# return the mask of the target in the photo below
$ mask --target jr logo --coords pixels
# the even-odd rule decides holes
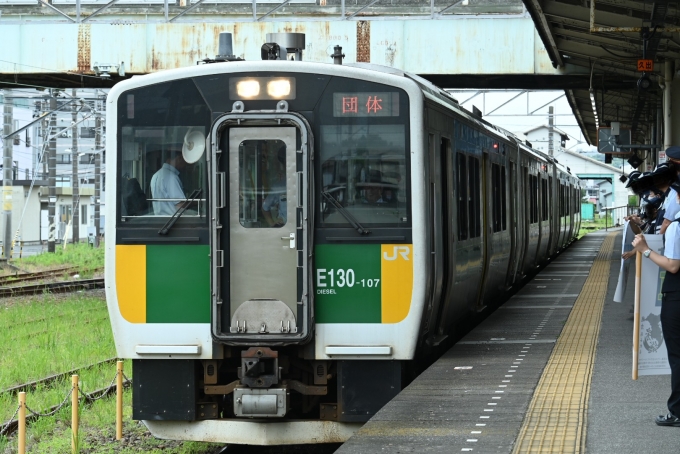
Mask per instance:
[[[389,261],[393,261],[397,259],[397,255],[401,255],[402,258],[407,261],[409,260],[408,255],[411,249],[407,246],[394,246],[392,256],[388,256],[388,253],[386,252],[383,253],[383,258]]]

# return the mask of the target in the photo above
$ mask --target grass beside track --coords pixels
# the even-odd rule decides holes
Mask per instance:
[[[5,389],[66,371],[87,366],[116,356],[115,348],[103,290],[62,294],[50,294],[0,299],[0,391]],[[104,453],[120,453],[213,454],[221,446],[216,444],[158,440],[152,437],[144,425],[132,420],[131,393],[128,389],[124,394],[124,440],[115,441],[115,397],[105,398],[90,404],[80,404],[79,453],[95,454]],[[70,402],[53,416],[42,417],[30,423],[27,429],[27,453],[71,453],[71,411]],[[64,250],[60,245],[54,254],[46,253],[11,262],[19,269],[33,272],[73,265],[80,270],[102,269],[104,265],[104,247],[94,249],[85,244],[70,245]],[[33,410],[43,413],[49,408],[62,402],[71,389],[71,379],[68,377],[27,391],[27,405]],[[115,364],[110,364],[79,371],[80,386],[87,394],[110,385],[115,375]],[[17,395],[0,392],[0,425],[10,419],[18,406]],[[13,454],[17,452],[17,441],[16,434],[9,437],[0,436],[0,454]],[[131,362],[126,360],[125,374],[132,379]],[[92,272],[80,272],[82,278],[91,277]],[[65,273],[64,279],[73,279]]]
[[[14,265],[23,270],[33,272],[40,271],[64,265],[70,265],[78,267],[79,270],[83,270],[81,277],[90,277],[87,270],[101,269],[104,265],[104,247],[103,243],[99,248],[94,248],[87,244],[83,243],[76,244],[68,244],[64,250],[63,245],[57,245],[54,253],[44,253],[12,261]]]
[[[86,366],[115,356],[115,349],[103,290],[57,295],[47,294],[29,297],[0,299],[0,371],[0,390],[72,369]],[[124,421],[124,441],[115,441],[115,398],[104,398],[86,406],[81,403],[79,453],[134,453],[209,454],[215,452],[219,446],[214,444],[157,440],[150,435],[145,427],[131,418],[131,394],[129,390],[125,392]],[[29,453],[71,453],[71,438],[70,425],[71,411],[70,402],[53,416],[40,418],[30,423],[27,430],[27,447]],[[52,406],[61,403],[71,392],[71,378],[67,377],[27,391],[27,405],[33,410],[43,413]],[[97,389],[108,387],[115,376],[115,364],[103,365],[79,372],[80,386],[84,392],[90,393]],[[10,419],[19,405],[14,393],[0,393],[0,424]],[[0,454],[17,453],[16,434],[9,437],[0,436]],[[125,361],[126,375],[132,379],[131,362]]]

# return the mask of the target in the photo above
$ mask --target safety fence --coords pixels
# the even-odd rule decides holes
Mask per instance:
[[[36,411],[30,408],[27,401],[26,391],[18,392],[18,406],[12,417],[6,422],[0,426],[0,436],[7,436],[17,431],[17,454],[26,454],[26,431],[27,423],[34,421],[41,417],[48,417],[54,415],[70,403],[72,411],[71,425],[72,437],[72,453],[78,453],[79,406],[81,399],[85,404],[94,402],[108,396],[116,391],[116,439],[121,440],[123,436],[122,429],[123,405],[123,388],[131,386],[132,381],[124,375],[124,361],[117,361],[115,375],[108,387],[89,393],[84,392],[79,385],[79,375],[72,375],[71,379],[72,387],[66,394],[61,403],[43,411]]]
[[[18,258],[21,259],[23,255],[23,250],[25,241],[12,241],[9,253],[9,257],[10,259],[14,258],[15,254],[18,254]],[[0,257],[5,257],[5,248],[4,244],[0,241]]]
[[[639,207],[630,205],[616,207],[604,208],[605,230],[608,230],[608,228],[618,227],[624,224],[625,218],[631,215],[636,213]]]

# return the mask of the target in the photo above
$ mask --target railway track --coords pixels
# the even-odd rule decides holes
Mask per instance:
[[[73,275],[91,272],[95,273],[103,270],[104,268],[84,269],[74,266],[67,266],[38,272],[19,272],[9,275],[0,276],[0,286],[5,286],[25,282],[60,277],[66,274],[73,276]]]
[[[88,290],[104,288],[104,278],[94,278],[59,282],[47,283],[10,287],[0,287],[0,298],[7,297],[39,294],[47,292],[52,293],[65,293],[83,290]]]
[[[102,365],[114,363],[119,359],[115,358],[110,358],[93,364],[50,376],[44,378],[8,388],[0,390],[0,394],[4,394],[6,393],[14,395],[20,392],[25,392],[36,389],[39,386],[44,386],[69,377],[82,371],[94,368]]]
[[[68,266],[37,272],[17,272],[13,274],[0,276],[0,286],[4,286],[10,284],[28,281],[37,280],[60,276],[66,273],[77,272],[77,267],[73,266]]]

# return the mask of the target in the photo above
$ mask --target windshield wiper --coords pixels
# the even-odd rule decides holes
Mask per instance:
[[[159,235],[167,235],[169,231],[175,223],[192,203],[199,197],[202,191],[201,189],[195,189],[189,196],[185,202],[182,202],[182,206],[179,207],[172,216],[166,223],[158,232]]]
[[[368,229],[364,228],[353,216],[353,215],[346,210],[330,193],[326,191],[322,191],[321,193],[324,198],[332,205],[336,208],[336,209],[361,235],[366,235],[371,233]]]

